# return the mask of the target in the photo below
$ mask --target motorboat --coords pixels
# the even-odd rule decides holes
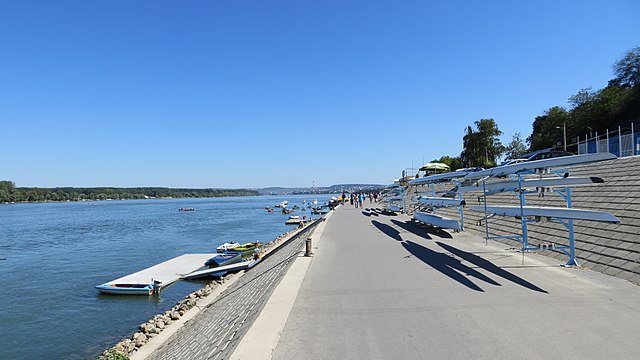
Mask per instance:
[[[217,247],[216,249],[218,253],[223,253],[235,247],[241,246],[240,245],[240,243],[236,242],[235,243],[225,242],[225,243]]]
[[[299,225],[301,221],[303,221],[299,216],[295,215],[291,216],[285,222],[286,225]]]
[[[235,252],[240,252],[242,257],[246,257],[253,256],[257,250],[261,248],[263,244],[259,242],[249,242],[251,243],[246,243],[236,247],[231,248],[230,251]]]
[[[154,293],[159,293],[160,289],[161,282],[155,280],[151,283],[143,284],[114,283],[107,283],[100,285],[94,287],[100,291],[100,292],[108,294],[127,295],[151,295]]]

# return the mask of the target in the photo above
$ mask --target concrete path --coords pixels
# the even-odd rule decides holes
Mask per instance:
[[[522,266],[522,255],[498,243],[485,244],[484,239],[465,233],[432,233],[409,223],[409,217],[384,215],[367,201],[363,210],[347,206],[337,209],[325,227],[310,264],[297,270],[295,264],[281,282],[286,285],[288,276],[302,277],[300,288],[290,293],[297,296],[290,309],[275,307],[276,314],[286,319],[286,325],[262,326],[259,333],[269,338],[272,345],[247,352],[251,345],[244,337],[231,359],[556,359],[568,357],[579,359],[640,359],[640,287],[625,281],[587,270],[558,267],[559,261],[528,253]],[[264,316],[273,316],[268,303],[256,323]],[[272,320],[276,324],[285,320]]]

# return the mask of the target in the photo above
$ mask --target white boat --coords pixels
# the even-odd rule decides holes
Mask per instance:
[[[223,253],[226,251],[236,247],[239,247],[241,244],[237,242],[233,243],[231,243],[227,242],[217,247],[216,249],[218,253]]]
[[[519,188],[523,189],[532,188],[546,188],[567,187],[583,185],[588,185],[598,183],[604,183],[604,180],[598,177],[570,177],[566,178],[554,177],[556,178],[532,179],[526,179],[519,182],[515,180],[488,183],[484,184],[480,182],[460,187],[459,192],[462,193],[473,191],[486,191],[487,195],[508,191],[516,190]]]
[[[385,207],[385,211],[392,212],[401,212],[403,208],[399,206],[395,205],[389,205]]]
[[[151,295],[154,293],[159,293],[161,283],[157,281],[152,282],[147,284],[143,284],[135,283],[137,284],[123,283],[107,283],[100,285],[94,287],[103,293],[119,295]]]
[[[291,216],[285,221],[286,226],[287,225],[299,225],[302,220],[299,216],[295,215]]]
[[[414,219],[418,221],[437,228],[446,229],[451,229],[461,231],[462,229],[459,221],[435,214],[431,213],[416,211],[413,216]]]
[[[288,200],[287,202],[286,200],[276,205],[274,206],[278,208],[283,208],[287,207],[288,203]]]
[[[555,168],[575,165],[614,159],[617,157],[610,153],[595,153],[593,154],[587,154],[568,156],[553,158],[531,161],[496,167],[481,171],[468,173],[464,178],[465,180],[474,179],[478,179],[488,177],[497,177],[502,176],[540,169]]]
[[[463,206],[466,204],[464,199],[456,199],[440,197],[432,197],[418,196],[414,196],[413,200],[420,203],[434,207],[446,207]]]
[[[411,180],[408,184],[413,186],[416,185],[421,185],[437,183],[442,182],[447,182],[456,179],[465,177],[469,173],[464,171],[455,171],[453,172],[443,173],[424,177]]]
[[[606,212],[595,211],[571,208],[546,207],[526,206],[521,207],[519,206],[486,206],[487,213],[494,214],[498,216],[527,217],[563,219],[569,219],[595,221],[611,223],[618,223],[621,221],[615,216]],[[480,205],[469,206],[473,211],[485,212],[485,207]]]

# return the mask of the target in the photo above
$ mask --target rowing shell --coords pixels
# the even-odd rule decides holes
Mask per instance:
[[[514,180],[499,182],[487,183],[483,185],[481,182],[475,183],[474,184],[460,187],[459,192],[463,193],[473,191],[486,191],[487,195],[507,191],[511,191],[519,189],[534,188],[540,187],[544,188],[561,187],[567,187],[583,185],[588,185],[596,183],[604,183],[604,180],[598,177],[584,177],[562,178],[557,177],[555,178],[536,179],[522,180],[521,183]]]
[[[595,221],[611,223],[619,223],[620,221],[617,217],[607,212],[603,212],[580,209],[570,208],[545,207],[525,206],[522,207],[518,206],[486,206],[486,212],[499,216],[528,217],[539,217],[563,219],[569,219]],[[470,206],[471,210],[485,212],[485,207],[481,205]]]
[[[500,166],[481,171],[468,173],[465,177],[465,180],[474,179],[478,179],[486,177],[495,177],[502,176],[540,169],[561,167],[588,163],[606,160],[616,159],[616,155],[609,153],[596,153],[592,154],[585,154],[538,160],[519,163],[510,165]]]
[[[422,185],[443,182],[447,182],[459,178],[465,177],[469,172],[459,171],[452,172],[439,174],[438,174],[415,179],[409,181],[408,185]]]
[[[438,215],[430,213],[416,211],[413,216],[415,220],[419,221],[437,228],[458,230],[458,231],[462,230],[460,223],[456,220],[448,218]]]
[[[444,207],[463,206],[465,205],[465,201],[461,199],[457,199],[438,197],[430,197],[416,196],[412,199],[417,202],[434,207]]]

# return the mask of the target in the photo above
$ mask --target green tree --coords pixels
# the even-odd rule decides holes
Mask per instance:
[[[536,117],[533,123],[533,130],[531,135],[525,140],[529,143],[531,152],[532,151],[553,147],[555,147],[563,141],[563,126],[567,126],[568,134],[573,126],[568,112],[563,107],[555,106],[546,111],[544,114]]]
[[[482,119],[474,122],[477,130],[474,131],[469,125],[463,139],[463,150],[460,156],[465,167],[472,167],[476,166],[489,167],[495,166],[497,158],[503,153],[504,149],[499,138],[502,133],[493,119]]]
[[[630,50],[620,59],[613,65],[614,74],[616,75],[616,79],[622,86],[626,86],[634,89],[640,85],[640,47],[635,48]]]
[[[513,136],[511,141],[505,148],[505,155],[506,159],[516,159],[520,157],[527,152],[527,148],[519,132],[516,132]]]
[[[448,165],[452,171],[465,167],[464,166],[460,157],[456,157],[446,156],[447,155],[443,156],[439,159],[436,159],[432,162],[438,162],[443,163]]]

